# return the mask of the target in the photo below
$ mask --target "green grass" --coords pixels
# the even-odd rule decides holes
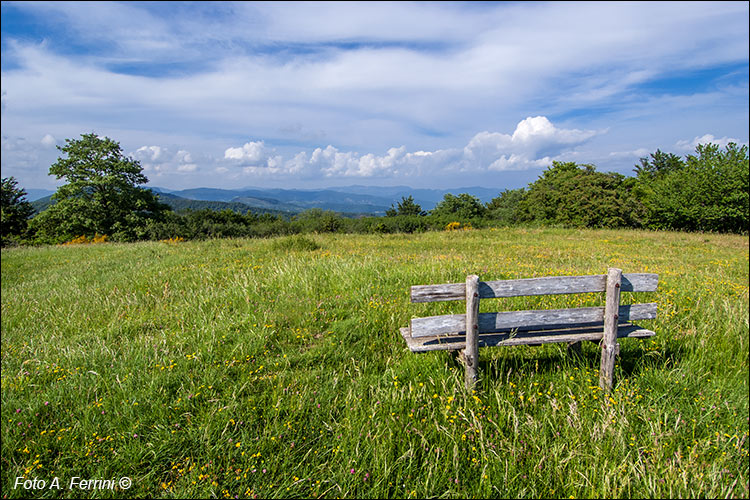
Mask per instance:
[[[748,497],[748,238],[739,236],[623,231],[507,229],[409,235],[313,235],[300,242],[285,239],[91,245],[9,249],[2,251],[2,497],[360,497],[364,498],[581,497]],[[599,349],[594,343],[584,344],[582,358],[570,359],[559,345],[480,349],[480,381],[475,393],[463,390],[463,371],[447,353],[411,354],[397,331],[413,316],[462,311],[463,303],[410,304],[410,285],[464,281],[468,273],[486,280],[555,275],[604,274],[609,266],[661,275],[657,293],[623,295],[623,300],[659,302],[659,319],[641,322],[658,333],[651,340],[622,339],[612,397],[605,397],[598,388]],[[604,303],[599,293],[576,296],[483,300],[481,311],[595,305]],[[72,478],[133,480],[129,490],[68,490]],[[32,491],[14,487],[17,477],[47,481],[47,489]],[[57,476],[61,489],[49,488]]]

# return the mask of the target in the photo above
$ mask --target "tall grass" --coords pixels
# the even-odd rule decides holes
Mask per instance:
[[[407,497],[748,497],[748,239],[739,236],[621,231],[508,229],[410,235],[316,235],[303,242],[282,239],[90,245],[3,250],[2,259],[2,497]],[[659,291],[622,299],[659,302],[659,318],[642,324],[658,332],[651,340],[622,340],[612,396],[606,398],[598,388],[599,347],[586,343],[580,358],[569,358],[560,345],[480,349],[480,382],[475,392],[463,390],[463,371],[447,353],[411,354],[397,331],[413,316],[462,311],[463,303],[410,304],[409,285],[463,281],[468,273],[489,280],[554,275],[604,274],[608,266],[660,275]],[[603,304],[600,294],[482,301],[482,311]],[[129,489],[68,489],[71,478],[133,480]],[[18,478],[46,480],[47,489],[31,491],[16,485]],[[61,489],[48,487],[57,476]]]

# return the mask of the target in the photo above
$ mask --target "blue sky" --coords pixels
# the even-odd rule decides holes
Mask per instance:
[[[140,161],[151,185],[175,189],[203,186],[223,188],[260,187],[312,188],[357,184],[443,188],[469,186],[508,188],[527,186],[554,160],[596,164],[597,169],[630,175],[638,159],[659,149],[683,156],[692,153],[699,142],[748,144],[748,2],[415,2],[239,2],[2,2],[2,177],[15,176],[23,188],[53,188],[60,183],[47,174],[60,152],[54,147],[90,131],[119,141],[125,153]]]

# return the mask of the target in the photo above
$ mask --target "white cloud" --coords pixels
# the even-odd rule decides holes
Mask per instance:
[[[189,151],[184,150],[180,150],[176,153],[175,158],[181,162],[186,163],[190,163],[194,160],[192,160],[192,156]]]
[[[330,145],[324,149],[316,148],[311,155],[308,165],[313,171],[317,170],[327,177],[341,176],[346,177],[373,177],[398,175],[406,153],[406,148],[402,146],[397,148],[390,148],[384,156],[378,156],[370,153],[362,155],[356,152],[342,152]],[[311,169],[301,165],[305,157],[297,155],[291,163],[292,168],[298,171],[305,170],[310,171]]]
[[[3,128],[39,147],[39,137],[52,130],[59,137],[73,137],[92,128],[135,149],[153,174],[201,172],[201,166],[223,175],[254,175],[265,178],[426,176],[425,181],[436,185],[441,172],[496,172],[540,168],[557,158],[571,158],[585,145],[598,148],[581,161],[599,158],[626,163],[624,151],[667,146],[709,130],[721,137],[746,137],[747,125],[747,84],[735,77],[748,64],[747,2],[663,2],[377,3],[206,3],[178,9],[157,4],[104,2],[20,2],[11,7],[43,21],[66,25],[66,45],[51,31],[47,42],[36,44],[11,29],[3,31],[3,57],[11,61],[2,72]],[[712,75],[710,84],[673,95],[661,83],[678,77],[688,82],[693,71]],[[555,127],[546,117],[575,117],[584,129]],[[36,178],[44,176],[50,164],[40,159],[34,163]],[[256,139],[245,144],[227,143],[237,132]],[[612,126],[609,144],[599,146],[594,139]],[[142,144],[174,144],[172,151],[158,151]],[[511,133],[495,132],[528,115]],[[3,156],[3,170],[15,168],[13,155]],[[71,42],[83,52],[59,50]],[[186,144],[196,153],[178,158]],[[692,147],[692,140],[677,146]]]
[[[352,151],[342,151],[332,145],[316,148],[309,156],[304,152],[299,152],[291,159],[285,161],[281,155],[275,155],[260,141],[251,141],[240,147],[230,147],[225,150],[224,160],[243,165],[243,172],[247,175],[313,177],[403,178],[424,175],[439,175],[445,172],[480,172],[543,168],[550,165],[552,161],[604,131],[565,129],[554,126],[545,116],[527,117],[519,123],[513,133],[483,132],[476,134],[465,147],[445,150],[408,152],[405,146],[389,148],[384,155],[362,154]]]
[[[238,161],[244,164],[251,163],[261,163],[266,160],[267,151],[263,142],[264,141],[251,142],[253,141],[245,143],[242,147],[228,148],[225,150],[224,157],[225,159]]]
[[[638,149],[630,151],[613,152],[609,153],[609,157],[614,158],[628,159],[635,158],[641,158],[646,157],[653,152],[645,148],[638,148]]]
[[[556,128],[545,116],[528,117],[519,123],[512,135],[498,133],[482,132],[475,135],[464,149],[464,160],[467,165],[477,169],[487,168],[491,170],[519,170],[538,167],[552,163],[549,155],[556,156],[584,143],[595,136],[607,132],[603,131]]]
[[[694,152],[698,145],[712,143],[724,148],[730,143],[735,143],[739,145],[745,145],[748,143],[737,139],[726,137],[716,138],[711,134],[704,134],[703,136],[697,137],[691,140],[681,140],[676,143],[675,147],[681,151]]]
[[[564,145],[568,145],[581,144],[600,132],[588,130],[584,131],[576,129],[557,129],[545,116],[539,116],[535,117],[529,117],[519,123],[512,136],[512,142],[527,145],[534,150],[538,150],[551,144]]]
[[[55,137],[50,134],[46,134],[40,141],[42,145],[48,148],[52,148],[56,145],[56,141]]]
[[[198,167],[197,163],[193,161],[193,156],[189,151],[180,149],[177,153],[173,153],[167,148],[162,146],[153,145],[149,146],[143,146],[139,148],[133,153],[130,156],[139,161],[145,173],[162,179],[165,175],[177,173],[191,173],[197,171]]]
[[[161,147],[157,146],[143,146],[137,150],[134,156],[140,161],[150,162],[158,162],[162,157],[163,151]]]

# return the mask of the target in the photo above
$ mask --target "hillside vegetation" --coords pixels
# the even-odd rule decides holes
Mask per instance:
[[[121,242],[170,239],[199,239],[221,237],[263,237],[315,232],[368,233],[414,233],[450,227],[481,227],[538,226],[699,231],[746,234],[750,226],[750,167],[747,145],[727,144],[723,150],[716,144],[699,144],[694,153],[683,158],[659,150],[641,159],[634,178],[611,172],[597,172],[595,165],[553,161],[529,187],[504,191],[486,203],[468,193],[447,193],[429,212],[409,194],[387,208],[378,206],[385,198],[362,193],[356,194],[331,190],[303,191],[294,190],[242,191],[202,188],[181,191],[186,197],[205,197],[205,201],[190,200],[140,187],[148,181],[138,161],[124,155],[118,142],[91,133],[58,148],[66,155],[50,167],[50,174],[67,181],[52,197],[30,204],[14,178],[2,178],[2,247],[23,244],[56,244],[100,237]],[[372,217],[372,211],[385,213],[385,217]],[[268,192],[287,201],[265,197]]]
[[[574,229],[477,229],[404,235],[343,235],[334,233],[266,239],[223,239],[11,248],[2,251],[2,492],[7,497],[161,498],[344,497],[378,498],[569,497],[748,498],[748,239],[737,235]],[[598,388],[599,348],[585,343],[581,358],[568,358],[562,346],[481,348],[480,381],[474,393],[463,389],[463,371],[447,353],[411,354],[397,331],[413,316],[461,312],[464,303],[410,304],[410,285],[461,281],[474,272],[483,280],[605,273],[609,265],[631,272],[659,273],[659,291],[623,300],[659,302],[658,319],[642,323],[658,333],[651,340],[622,339],[613,395],[605,398]],[[482,311],[602,305],[603,296],[591,294],[482,301]],[[75,476],[88,479],[131,478],[129,490],[67,490],[67,483]],[[14,487],[18,478],[61,479],[61,490],[28,491]]]

